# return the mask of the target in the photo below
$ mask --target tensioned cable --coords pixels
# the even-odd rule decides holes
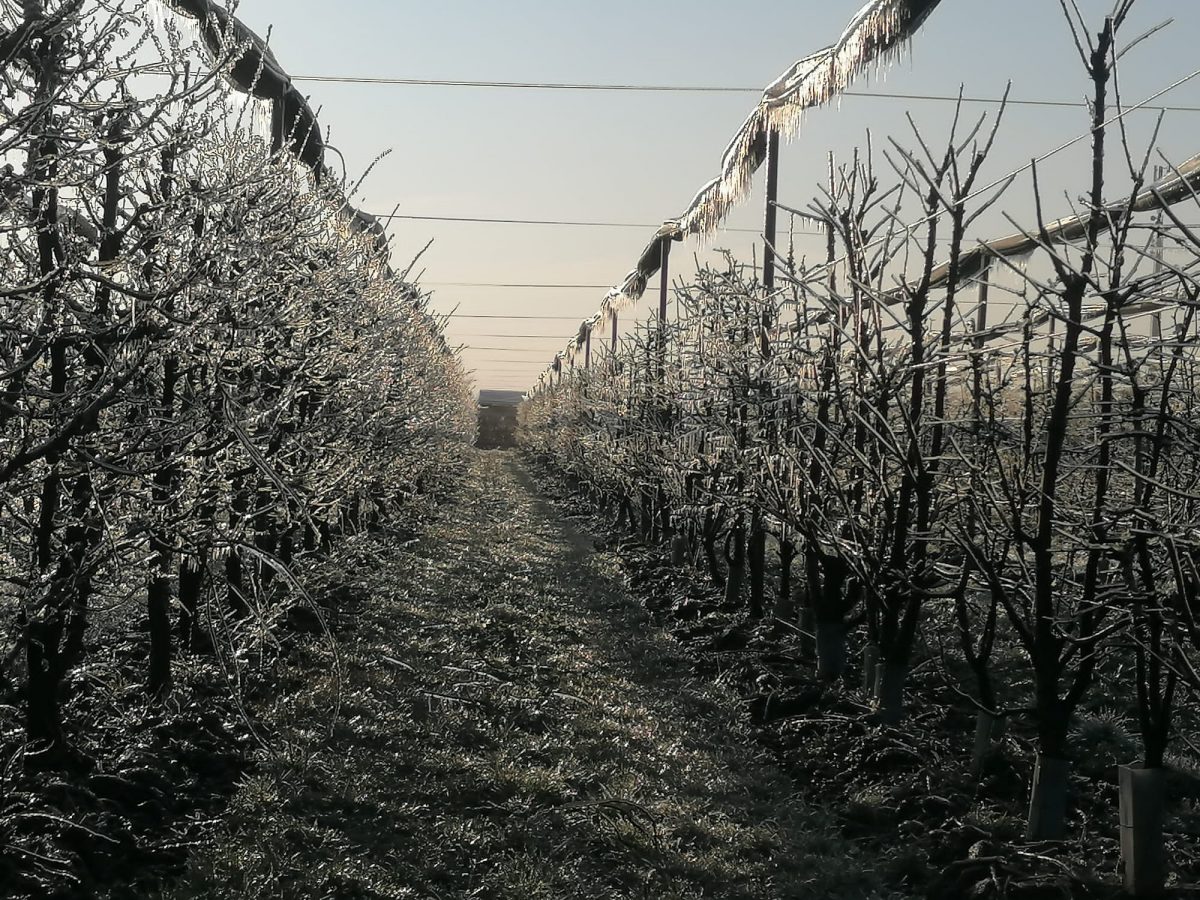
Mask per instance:
[[[431,79],[355,76],[317,75],[292,76],[293,81],[401,86],[507,89],[565,91],[675,93],[762,93],[762,89],[737,86],[698,85],[664,85],[620,83],[536,82],[447,79]]]
[[[374,215],[377,220],[384,221],[398,219],[420,221],[431,221],[465,223],[578,227],[633,228],[643,229],[660,227],[659,224],[594,221],[575,221],[567,220],[502,218],[393,214]],[[724,228],[723,231],[757,234],[761,234],[761,229],[749,228]],[[823,231],[794,229],[797,234],[819,234],[823,236]]]
[[[480,89],[637,93],[720,94],[762,94],[762,87],[714,85],[673,85],[624,83],[534,82],[489,80],[434,79],[325,75],[297,75],[289,77],[292,82],[423,87],[446,87]],[[997,106],[1004,102],[1002,98],[994,97],[878,91],[849,90],[839,93],[844,97],[903,101],[985,104]],[[1051,108],[1087,109],[1087,101],[1044,98],[1009,98],[1006,105]],[[1200,113],[1200,106],[1143,106],[1140,108],[1153,111]],[[143,74],[170,74],[157,66],[143,66],[134,70]]]
[[[466,344],[463,349],[486,351],[492,351],[514,353],[536,354],[539,359],[544,358],[544,352],[540,351],[535,348],[529,348],[494,346],[486,346]]]
[[[580,316],[533,315],[472,314],[460,314],[456,313],[447,317],[451,321],[458,319],[487,319],[520,320],[562,321],[581,322]]]
[[[293,81],[304,82],[427,87],[443,87],[588,92],[762,94],[762,87],[706,85],[667,85],[611,83],[534,82],[443,79],[390,78],[380,77],[318,75],[292,76]],[[923,94],[877,91],[844,91],[840,96],[888,100],[957,103],[961,100],[957,95]],[[1086,108],[1086,101],[1075,101],[1051,99],[1010,99],[1007,105],[1055,108]],[[999,105],[1004,101],[999,97],[964,97],[961,102],[976,104]],[[1142,107],[1157,111],[1166,111],[1199,113],[1200,107],[1184,106]]]
[[[1030,171],[1038,165],[1091,136],[1094,129],[1089,129],[1062,143],[1003,176],[982,187],[976,189],[965,198],[964,202],[976,199],[1008,181]],[[1152,108],[1149,104],[1160,97],[1200,76],[1200,68],[1161,89],[1137,104],[1121,108],[1103,123],[1103,127],[1107,128],[1137,110]],[[900,230],[911,233],[922,225],[936,219],[940,219],[944,214],[943,209],[931,215],[924,216],[905,226]],[[876,246],[889,238],[881,237],[867,244],[866,247]],[[815,272],[825,267],[816,267]],[[841,258],[834,263],[840,263]]]
[[[423,286],[464,287],[506,288],[515,289],[586,289],[593,290],[598,288],[607,289],[606,285],[587,284],[549,283],[506,283],[484,282],[422,282]]]
[[[1040,164],[1088,138],[1094,134],[1095,129],[1090,129],[1058,145],[1051,150],[984,186],[976,189],[963,198],[963,203],[976,199],[1007,182],[1034,169]],[[1100,127],[1106,129],[1136,110],[1153,108],[1148,106],[1152,101],[1189,82],[1200,76],[1199,68],[1158,91],[1139,103],[1129,107],[1119,108],[1118,112],[1104,121]],[[925,216],[904,227],[902,231],[912,232],[923,224],[942,218],[946,210],[939,210],[933,214]],[[864,246],[869,248],[885,241],[888,237],[876,239]]]

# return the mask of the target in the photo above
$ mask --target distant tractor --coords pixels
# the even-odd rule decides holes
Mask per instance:
[[[479,411],[477,447],[481,449],[510,449],[516,447],[517,409],[523,395],[521,391],[481,390],[479,396]]]

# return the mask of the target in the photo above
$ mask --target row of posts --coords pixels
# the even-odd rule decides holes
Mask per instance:
[[[774,289],[775,275],[778,208],[777,204],[779,171],[780,137],[778,130],[769,129],[766,139],[766,172],[762,285],[768,294]],[[681,238],[678,234],[667,233],[660,237],[659,296],[658,321],[665,328],[668,316],[668,302],[670,287],[670,255],[672,242]],[[987,299],[989,285],[990,263],[986,261],[978,279],[980,295],[976,316],[976,350],[982,350],[983,332],[987,326]],[[614,309],[611,313],[611,353],[616,354],[618,342],[618,314]],[[1162,326],[1162,312],[1155,311],[1152,316],[1151,325],[1152,339],[1161,340]],[[1154,258],[1156,272],[1162,268],[1161,231],[1157,237]],[[585,338],[585,368],[590,369],[592,336],[590,327]],[[1160,166],[1155,171],[1156,180],[1164,176],[1166,169]],[[1053,323],[1051,319],[1051,347],[1054,341]],[[562,373],[560,366],[559,377],[561,383]],[[764,328],[771,324],[764,322]]]
[[[780,137],[778,130],[770,129],[766,138],[766,173],[763,239],[764,243],[763,258],[762,284],[767,295],[774,290],[777,240]],[[659,294],[658,322],[665,329],[668,319],[668,302],[670,290],[670,254],[673,241],[680,239],[680,235],[667,233],[660,237]],[[976,337],[974,342],[977,353],[983,349],[985,330],[987,326],[987,314],[990,268],[990,261],[985,263],[978,277],[979,300],[976,312]],[[611,352],[615,355],[618,344],[618,314],[614,309],[611,313],[611,331],[610,342]],[[592,329],[589,328],[585,337],[585,369],[591,369]],[[765,329],[773,323],[764,322],[764,347],[766,340]],[[562,372],[560,367],[558,376],[561,383]],[[1158,325],[1156,313],[1154,325]]]
[[[778,170],[780,141],[778,129],[770,129],[767,136],[766,173],[766,203],[764,227],[763,285],[768,294],[774,287],[775,246],[777,234],[777,220]],[[668,302],[670,291],[670,255],[672,242],[681,238],[678,234],[666,233],[659,238],[660,259],[659,268],[659,304],[658,319],[661,327],[665,328],[668,318]],[[611,314],[611,350],[615,355],[618,342],[618,313],[614,310]],[[592,335],[590,327],[585,337],[585,368],[590,368]]]

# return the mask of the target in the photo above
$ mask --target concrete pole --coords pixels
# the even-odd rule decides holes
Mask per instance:
[[[777,129],[771,128],[767,138],[766,175],[766,199],[765,203],[763,269],[762,283],[766,292],[770,293],[774,286],[775,260],[775,247],[777,239],[777,208],[780,138]]]

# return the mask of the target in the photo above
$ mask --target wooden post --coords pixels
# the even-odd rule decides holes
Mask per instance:
[[[763,234],[764,242],[762,283],[766,292],[770,293],[774,288],[775,248],[777,236],[777,218],[778,174],[780,141],[778,129],[770,128],[767,138],[766,174],[766,203]]]
[[[611,347],[611,350],[614,357],[617,351],[618,335],[618,313],[613,309],[612,314]]]
[[[590,369],[591,350],[592,330],[589,328],[586,335],[585,342],[585,369]]]

